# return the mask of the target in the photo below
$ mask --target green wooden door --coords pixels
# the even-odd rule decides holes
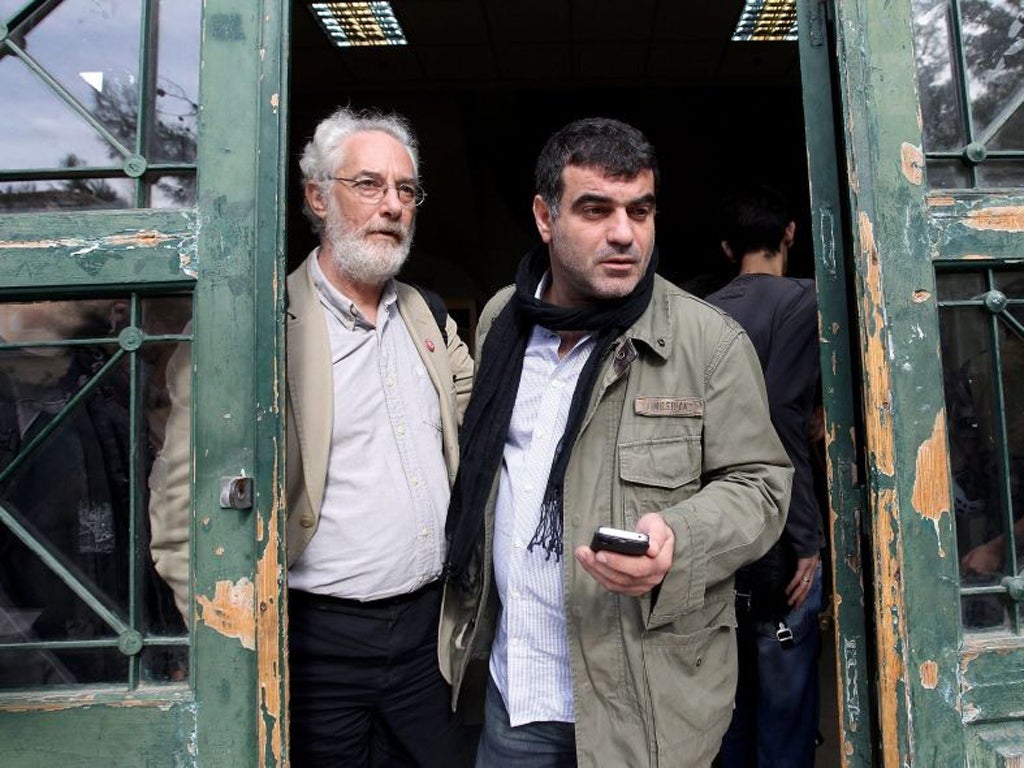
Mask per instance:
[[[1006,766],[1019,764],[1024,748],[1024,640],[1022,634],[1020,556],[1024,538],[1024,228],[1024,18],[1019,0],[835,0],[837,55],[850,217],[864,430],[868,514],[865,522],[871,544],[870,606],[875,642],[872,687],[877,709],[879,763],[888,766]]]
[[[824,733],[827,742],[840,744],[839,752],[846,767],[874,765],[873,720],[874,706],[871,684],[870,616],[866,612],[866,583],[870,581],[864,570],[865,489],[856,436],[859,422],[856,362],[853,355],[857,336],[855,316],[851,316],[848,300],[852,282],[851,267],[846,254],[842,190],[846,189],[838,148],[841,142],[834,119],[835,34],[829,4],[824,0],[799,0],[797,7],[802,89],[807,150],[821,350],[821,363],[830,515],[829,544],[832,568],[833,602],[828,608],[833,620],[838,721],[834,732]]]
[[[0,765],[275,766],[285,759],[282,611],[281,477],[282,215],[277,206],[282,184],[284,8],[280,0],[0,0],[0,423]],[[176,479],[191,508],[179,521],[183,548],[184,616],[153,566],[149,484],[164,482],[157,468],[172,402],[166,383],[174,365],[191,357],[190,470]]]

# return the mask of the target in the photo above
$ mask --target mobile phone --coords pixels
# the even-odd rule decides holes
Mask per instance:
[[[649,545],[649,539],[647,534],[604,526],[596,529],[589,547],[595,552],[604,550],[626,555],[642,555],[646,553]]]

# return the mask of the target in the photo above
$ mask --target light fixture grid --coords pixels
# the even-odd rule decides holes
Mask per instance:
[[[389,2],[335,2],[310,2],[309,7],[321,29],[336,47],[355,47],[401,45],[407,45],[407,40]]]
[[[736,41],[797,41],[797,20],[795,0],[746,0],[731,40]]]

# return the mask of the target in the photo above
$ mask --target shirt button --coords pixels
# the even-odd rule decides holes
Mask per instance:
[[[395,383],[394,378],[389,376],[386,380],[386,385],[389,387],[394,387]]]
[[[536,434],[538,438],[543,438],[546,434],[546,430],[542,427],[541,427],[537,429]]]
[[[527,493],[532,493],[534,489],[534,485],[527,483],[524,487],[524,491]]]
[[[513,540],[513,545],[515,549],[520,549],[522,548],[522,544],[521,540],[517,539]]]
[[[404,435],[406,431],[406,429],[404,425],[400,424],[396,427],[396,432],[400,435]]]
[[[414,487],[418,487],[420,484],[420,479],[416,476],[412,476],[410,479],[411,485]]]

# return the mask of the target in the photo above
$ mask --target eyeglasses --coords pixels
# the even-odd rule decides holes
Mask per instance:
[[[389,189],[394,188],[401,204],[408,209],[422,204],[426,196],[424,190],[418,184],[411,182],[402,182],[392,185],[388,184],[381,178],[369,176],[351,178],[341,177],[331,177],[331,180],[343,183],[362,201],[367,204],[378,204],[383,200]]]

